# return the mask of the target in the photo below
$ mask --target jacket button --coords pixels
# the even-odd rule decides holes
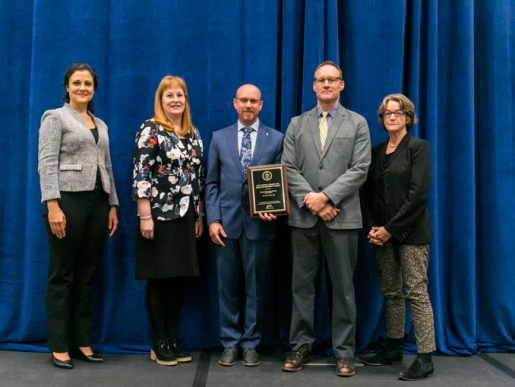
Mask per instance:
[[[389,173],[387,172],[389,171],[387,167],[384,171],[385,173]]]
[[[386,205],[389,205],[389,201],[386,201]]]
[[[388,189],[389,185],[387,184],[385,184],[385,188]]]
[[[322,165],[318,167],[320,168],[318,169],[323,170],[323,166]]]

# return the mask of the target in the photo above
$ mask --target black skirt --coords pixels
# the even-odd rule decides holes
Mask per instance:
[[[189,208],[184,217],[170,221],[159,221],[154,218],[154,239],[151,240],[143,237],[138,227],[136,243],[136,255],[135,276],[136,280],[157,279],[188,276],[199,276],[195,237],[195,222],[194,217],[193,204],[190,203]]]

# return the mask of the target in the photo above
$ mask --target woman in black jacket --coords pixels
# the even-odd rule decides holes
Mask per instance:
[[[410,307],[417,345],[417,357],[408,369],[400,373],[400,377],[405,380],[419,380],[432,375],[434,370],[430,352],[436,351],[433,313],[427,289],[428,279],[429,245],[433,239],[430,218],[426,203],[429,194],[431,173],[431,160],[429,142],[409,135],[410,128],[417,122],[413,103],[403,94],[393,94],[386,97],[381,104],[378,112],[379,120],[389,135],[388,140],[373,147],[372,152],[372,160],[367,180],[362,189],[362,208],[368,233],[369,242],[375,245],[376,258],[381,280],[381,290],[385,298],[387,329],[387,343],[377,354],[360,357],[366,365],[402,364],[400,341],[404,336],[405,298]],[[404,283],[405,297],[402,291]]]

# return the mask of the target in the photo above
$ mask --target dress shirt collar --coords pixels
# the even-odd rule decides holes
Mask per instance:
[[[250,126],[255,132],[257,132],[259,127],[259,122],[260,124],[259,118],[257,121]],[[242,130],[243,128],[248,127],[244,125],[238,120],[238,131]]]
[[[336,104],[335,106],[328,111],[328,115],[332,118],[334,118],[338,110],[339,104]],[[317,117],[321,117],[324,111],[317,105]]]

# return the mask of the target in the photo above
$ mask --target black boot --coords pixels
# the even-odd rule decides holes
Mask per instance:
[[[409,368],[407,370],[400,373],[400,378],[404,380],[411,381],[416,381],[421,380],[427,377],[431,377],[434,372],[434,368],[432,360],[430,354],[417,354],[416,358]]]
[[[151,360],[156,361],[158,364],[170,366],[177,365],[177,360],[174,353],[170,348],[167,340],[162,340],[152,345],[151,350]]]
[[[170,348],[173,352],[178,362],[188,362],[192,361],[192,357],[190,353],[185,350],[182,346],[180,339],[176,338],[174,338],[169,340],[169,344]]]
[[[386,345],[381,349],[379,353],[374,354],[370,355],[364,355],[360,357],[364,364],[369,365],[375,366],[386,365],[398,365],[402,364],[403,355],[400,349],[400,339],[395,339],[387,338]]]

